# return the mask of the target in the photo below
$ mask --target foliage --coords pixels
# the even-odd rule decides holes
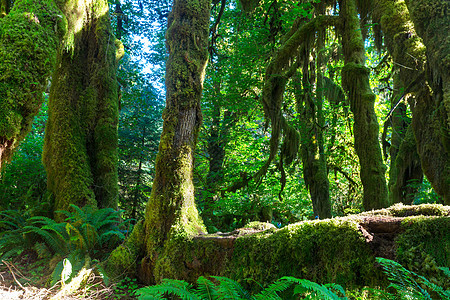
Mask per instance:
[[[445,290],[441,287],[431,282],[424,277],[408,270],[398,263],[394,261],[378,257],[377,260],[380,263],[388,277],[390,283],[389,287],[394,289],[397,293],[395,294],[396,299],[425,299],[429,300],[434,299],[450,299],[450,290]],[[448,268],[443,270],[443,273],[449,278]]]
[[[186,282],[181,280],[163,279],[162,284],[143,288],[137,291],[140,300],[155,299],[165,299],[162,295],[175,295],[183,299],[231,299],[252,299],[256,300],[271,299],[284,299],[279,296],[295,284],[295,289],[288,292],[294,295],[302,295],[306,297],[305,299],[345,299],[345,290],[339,285],[335,284],[323,285],[304,279],[299,279],[292,277],[283,277],[271,284],[256,295],[252,295],[247,291],[236,281],[225,277],[215,276],[208,278],[202,276],[197,279],[196,288]]]
[[[113,299],[128,299],[128,297],[132,297],[135,296],[135,293],[138,288],[137,279],[133,278],[126,277],[120,281],[115,285]]]
[[[66,220],[59,223],[47,217],[42,216],[38,216],[26,218],[18,211],[11,210],[0,213],[0,228],[3,230],[0,233],[0,254],[3,259],[15,252],[25,249],[29,249],[36,243],[42,241],[52,253],[65,257],[73,253],[77,253],[91,257],[103,257],[111,249],[126,237],[118,225],[120,214],[121,213],[110,208],[96,210],[90,207],[86,207],[82,209],[71,204],[72,212],[66,211],[59,211],[66,216]]]
[[[42,163],[42,152],[45,124],[48,117],[48,112],[47,101],[44,101],[41,109],[34,120],[31,131],[20,144],[10,162],[2,168],[0,178],[0,210],[19,210],[24,211],[32,215],[46,215],[50,210],[49,203],[45,201],[46,179],[46,175],[44,167]]]
[[[199,277],[195,286],[181,280],[165,279],[158,285],[142,288],[137,291],[138,299],[170,299],[165,297],[174,295],[182,299],[290,299],[293,295],[297,299],[349,299],[373,299],[395,300],[412,299],[450,299],[450,290],[445,290],[441,287],[431,282],[424,277],[408,270],[395,261],[378,257],[377,261],[382,267],[390,282],[387,291],[365,287],[362,291],[345,291],[343,287],[337,284],[320,284],[304,279],[299,279],[292,277],[283,277],[268,286],[257,294],[252,295],[241,286],[238,282],[228,278],[216,276],[207,277]],[[445,276],[450,277],[449,268],[441,268]]]

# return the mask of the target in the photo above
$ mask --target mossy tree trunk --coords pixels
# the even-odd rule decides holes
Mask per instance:
[[[118,60],[122,52],[121,44],[115,41],[111,31],[108,7],[108,2],[101,0],[81,1],[64,6],[63,12],[68,18],[69,32],[65,40],[65,47],[58,56],[58,67],[53,75],[49,101],[49,116],[46,128],[44,145],[43,160],[48,176],[48,188],[54,200],[54,210],[68,210],[71,203],[80,206],[90,205],[100,207],[116,207],[118,191],[117,180],[117,163],[118,87],[115,73]],[[62,216],[56,216],[57,220]]]
[[[389,194],[391,203],[397,203],[401,202],[405,204],[413,204],[414,196],[418,189],[418,185],[423,181],[423,174],[419,157],[417,153],[415,140],[410,125],[411,121],[407,114],[407,107],[404,98],[405,88],[399,79],[399,75],[394,75],[394,94],[391,100],[391,114],[388,120],[392,129],[390,148],[390,157],[391,161],[389,175]]]
[[[425,68],[426,80],[431,90],[431,96],[419,100],[413,112],[413,127],[424,172],[438,194],[442,196],[446,204],[450,204],[450,165],[449,161],[450,151],[450,40],[449,36],[450,28],[450,3],[445,0],[405,0],[417,33],[422,38],[426,48],[426,56],[427,64]]]
[[[48,84],[48,79],[55,64],[55,59],[61,37],[64,33],[63,30],[61,12],[53,1],[49,0],[38,1],[24,0],[15,1],[14,6],[10,11],[10,0],[2,1],[0,9],[0,164],[10,158],[14,150],[29,132],[34,118],[41,106],[43,99],[42,95]]]
[[[312,41],[305,43],[301,53],[303,65],[302,72],[302,91],[297,92],[296,99],[297,110],[300,115],[300,128],[301,142],[300,149],[303,166],[303,176],[312,201],[314,216],[322,219],[331,218],[331,204],[329,196],[329,185],[322,129],[324,128],[324,119],[322,107],[323,95],[322,57],[319,53],[317,59],[318,71],[316,76],[315,60],[310,60],[310,48],[307,44],[312,44]],[[324,44],[324,29],[319,30],[317,46],[319,50]],[[316,85],[315,96],[313,89]],[[296,89],[300,88],[299,83]]]
[[[449,136],[448,126],[449,100],[445,103],[444,90],[450,84],[443,81],[448,78],[449,68],[449,60],[444,58],[449,52],[449,42],[447,37],[449,28],[448,14],[441,14],[446,3],[437,1],[415,1],[411,3],[403,1],[375,0],[375,17],[380,20],[387,48],[389,52],[398,66],[400,82],[404,89],[404,93],[409,95],[408,102],[412,112],[412,128],[423,171],[432,184],[438,194],[444,197],[449,204],[450,183],[449,148],[445,144]],[[435,75],[436,80],[434,86],[431,74]],[[412,24],[410,14],[414,23]],[[429,72],[426,65],[427,60]],[[420,36],[424,37],[423,41]]]
[[[193,171],[194,163],[194,154],[199,128],[202,121],[200,102],[206,65],[208,56],[208,41],[210,10],[210,0],[174,0],[172,10],[169,16],[166,38],[167,48],[169,55],[166,70],[166,107],[163,113],[163,130],[155,165],[155,176],[151,195],[146,208],[145,217],[145,231],[146,255],[141,263],[140,275],[145,282],[150,283],[158,281],[163,277],[168,277],[164,263],[164,256],[171,251],[171,244],[179,237],[185,237],[204,232],[204,227],[198,213],[194,199]]]
[[[374,108],[375,96],[370,87],[369,80],[369,70],[364,66],[365,56],[364,42],[362,37],[360,23],[357,12],[355,0],[342,0],[340,3],[340,10],[342,38],[345,65],[342,70],[342,86],[347,93],[349,98],[351,110],[354,116],[354,129],[355,149],[359,158],[361,169],[360,174],[364,192],[363,205],[366,210],[388,206],[388,193],[385,176],[386,167],[384,165],[378,138],[379,134],[379,126]]]
[[[228,142],[228,133],[234,118],[230,110],[223,111],[219,98],[215,99],[212,99],[212,122],[207,143],[209,170],[206,179],[206,185],[205,183],[206,192],[204,208],[202,216],[206,226],[212,225],[214,217],[214,203],[219,189],[224,179],[224,174],[223,165],[225,157],[225,148]],[[220,85],[218,82],[215,93],[216,97],[220,97]]]

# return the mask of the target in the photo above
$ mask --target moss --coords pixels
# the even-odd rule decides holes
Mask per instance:
[[[55,203],[54,210],[67,210],[70,204],[81,206],[87,205],[117,208],[117,164],[118,90],[115,72],[120,52],[120,44],[115,42],[110,26],[107,2],[102,0],[96,0],[80,3],[71,0],[64,4],[63,12],[67,15],[69,32],[65,37],[63,50],[59,53],[58,67],[53,76],[49,102],[49,118],[46,129],[43,159],[48,176],[48,190],[54,194]],[[116,54],[116,45],[119,46],[119,54]]]
[[[265,222],[255,221],[253,221],[244,226],[244,228],[248,229],[263,230],[273,229],[276,228],[273,224]]]
[[[158,260],[155,270],[157,281],[166,278],[184,279],[193,284],[200,275],[212,275],[227,276],[238,281],[250,290],[259,290],[259,284],[264,286],[283,276],[295,276],[325,283],[332,282],[340,283],[349,287],[357,285],[376,285],[383,282],[381,271],[376,268],[373,254],[358,228],[358,220],[346,219],[332,219],[334,220],[314,221],[295,224],[276,231],[268,230],[258,233],[252,233],[241,236],[227,236],[207,235],[190,238],[183,238],[173,239],[165,245],[164,252]]]
[[[155,282],[158,277],[156,269],[165,270],[165,254],[178,239],[187,239],[206,230],[199,216],[194,199],[193,170],[193,160],[199,129],[202,119],[200,108],[200,101],[203,85],[204,68],[207,62],[208,55],[207,51],[210,9],[210,1],[202,0],[177,1],[173,5],[172,11],[168,19],[168,28],[166,37],[169,54],[166,71],[166,107],[163,114],[164,124],[155,165],[155,177],[151,195],[147,205],[145,214],[146,242],[146,257],[142,260],[141,276],[149,283]]]
[[[361,32],[360,24],[354,0],[344,0],[340,5],[340,16],[343,25],[341,29],[342,41],[345,64],[342,70],[342,85],[348,96],[350,101],[350,107],[354,117],[354,130],[355,148],[361,166],[360,173],[364,191],[363,204],[366,210],[388,206],[388,193],[385,176],[386,167],[384,165],[379,142],[379,128],[377,118],[374,107],[375,96],[371,90],[369,82],[369,71],[364,65],[365,56],[364,43]]]
[[[125,242],[113,251],[110,255],[105,264],[105,269],[107,273],[110,277],[116,278],[126,276],[135,276],[137,271],[137,265],[141,256],[142,256],[144,248],[144,241],[142,237],[145,235],[144,227],[142,221],[139,221],[134,227],[132,232]]]
[[[380,281],[380,273],[374,269],[374,259],[370,249],[359,231],[357,222],[341,219],[307,222],[291,225],[272,234],[261,233],[237,239],[232,262],[229,272],[233,273],[233,277],[241,279],[251,278],[257,282],[266,284],[275,280],[282,276],[293,276],[320,282],[334,282],[346,285],[365,284],[361,281],[363,277],[366,285]]]
[[[1,159],[8,159],[14,149],[30,130],[33,119],[39,110],[43,100],[42,95],[48,84],[48,79],[55,64],[60,32],[58,27],[61,17],[61,13],[52,1],[36,1],[24,0],[15,2],[14,6],[10,13],[0,19],[0,139],[1,147],[8,140],[7,148]]]
[[[422,275],[430,279],[435,283],[450,287],[450,282],[440,282],[438,278],[440,272],[438,267],[450,268],[450,217],[444,217],[432,218],[421,216],[406,218],[402,223],[402,227],[405,231],[396,241],[398,247],[397,254],[397,258],[399,262],[409,269]]]
[[[388,216],[397,217],[420,216],[450,216],[450,206],[444,206],[440,204],[432,204],[410,205],[403,205],[402,203],[398,203],[388,208],[367,212],[361,214],[359,215],[366,216]]]
[[[195,282],[198,277],[211,275],[226,276],[238,281],[250,290],[259,290],[260,285],[265,286],[283,276],[293,276],[323,283],[333,282],[341,284],[348,288],[367,286],[383,286],[387,281],[375,262],[375,256],[380,254],[365,239],[360,229],[367,218],[366,214],[318,221],[308,221],[290,225],[280,230],[268,230],[256,233],[247,233],[243,235],[202,235],[193,237],[179,236],[167,241],[156,263],[155,272],[156,281],[166,278],[184,279],[191,283]],[[394,255],[398,261],[413,270],[426,275],[436,281],[438,266],[449,267],[450,234],[448,230],[450,223],[449,217],[428,217],[420,216],[405,218],[397,235]],[[433,209],[426,204],[422,208],[397,205],[383,211],[391,211],[398,215],[401,207],[404,211],[443,214],[438,205]]]

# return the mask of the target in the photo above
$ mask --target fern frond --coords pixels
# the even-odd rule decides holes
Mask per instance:
[[[431,282],[424,277],[406,269],[400,264],[392,260],[376,257],[377,262],[381,264],[390,282],[391,282],[390,287],[394,288],[400,293],[409,295],[415,299],[433,299],[427,290],[430,290],[438,294],[443,299],[448,299],[450,296],[450,291],[446,291],[441,287]]]
[[[85,238],[86,245],[88,249],[93,249],[99,240],[99,235],[96,229],[93,225],[86,223],[81,225],[81,230],[82,228],[81,232],[83,232],[84,240]]]
[[[60,237],[57,234],[56,236],[52,234],[46,230],[35,226],[28,226],[24,227],[24,229],[25,230],[24,234],[35,234],[41,237],[44,241],[55,253],[66,254],[68,251],[65,240],[62,240],[56,237]]]
[[[201,276],[197,279],[197,287],[196,292],[201,299],[213,300],[218,299],[218,295],[216,287],[214,283],[210,280],[205,277]]]
[[[202,300],[193,290],[191,285],[186,282],[181,280],[167,279],[163,279],[160,285],[151,286],[139,289],[136,293],[139,295],[138,298],[140,300],[159,299],[163,299],[162,297],[165,293],[174,295],[186,300]]]
[[[276,281],[271,284],[265,289],[258,294],[253,297],[255,299],[261,300],[268,299],[280,300],[281,299],[278,293],[284,291],[290,287],[297,279],[293,277],[282,277]]]
[[[66,229],[68,236],[69,234],[70,244],[76,245],[75,246],[75,248],[79,250],[87,250],[87,247],[86,242],[83,236],[79,230],[74,226],[70,223],[66,223]]]
[[[100,243],[100,244],[104,244],[108,242],[111,238],[113,236],[117,236],[122,242],[125,238],[125,237],[123,233],[117,230],[111,230],[107,232],[101,234],[99,239]]]
[[[295,287],[294,291],[294,295],[298,294],[302,294],[308,291],[308,292],[312,293],[318,297],[318,298],[328,300],[339,300],[340,298],[326,287],[320,284],[304,279],[296,279],[296,280],[299,285]],[[345,295],[345,290],[344,293]]]
[[[322,285],[330,290],[334,290],[340,293],[341,293],[341,295],[345,297],[346,295],[344,288],[341,285],[333,283],[330,283]]]
[[[77,219],[82,220],[85,222],[87,222],[87,214],[84,212],[90,209],[90,207],[88,206],[83,207],[83,209],[74,204],[70,204],[70,207],[74,209],[75,212],[74,217],[75,215]]]
[[[251,299],[251,297],[249,293],[244,289],[242,287],[239,283],[233,280],[226,277],[214,276],[210,276],[219,282],[219,284],[217,287],[217,291],[219,295],[220,299]]]

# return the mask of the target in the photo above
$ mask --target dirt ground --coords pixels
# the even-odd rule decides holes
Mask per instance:
[[[35,252],[31,251],[22,253],[18,256],[8,260],[4,260],[0,262],[0,300],[14,300],[18,299],[37,300],[48,300],[55,296],[61,287],[60,282],[50,288],[48,283],[51,276],[48,260],[39,259]],[[62,300],[83,299],[115,299],[114,295],[114,287],[106,287],[100,277],[93,275],[88,279],[88,283],[85,288],[80,290],[75,294],[57,298]]]

